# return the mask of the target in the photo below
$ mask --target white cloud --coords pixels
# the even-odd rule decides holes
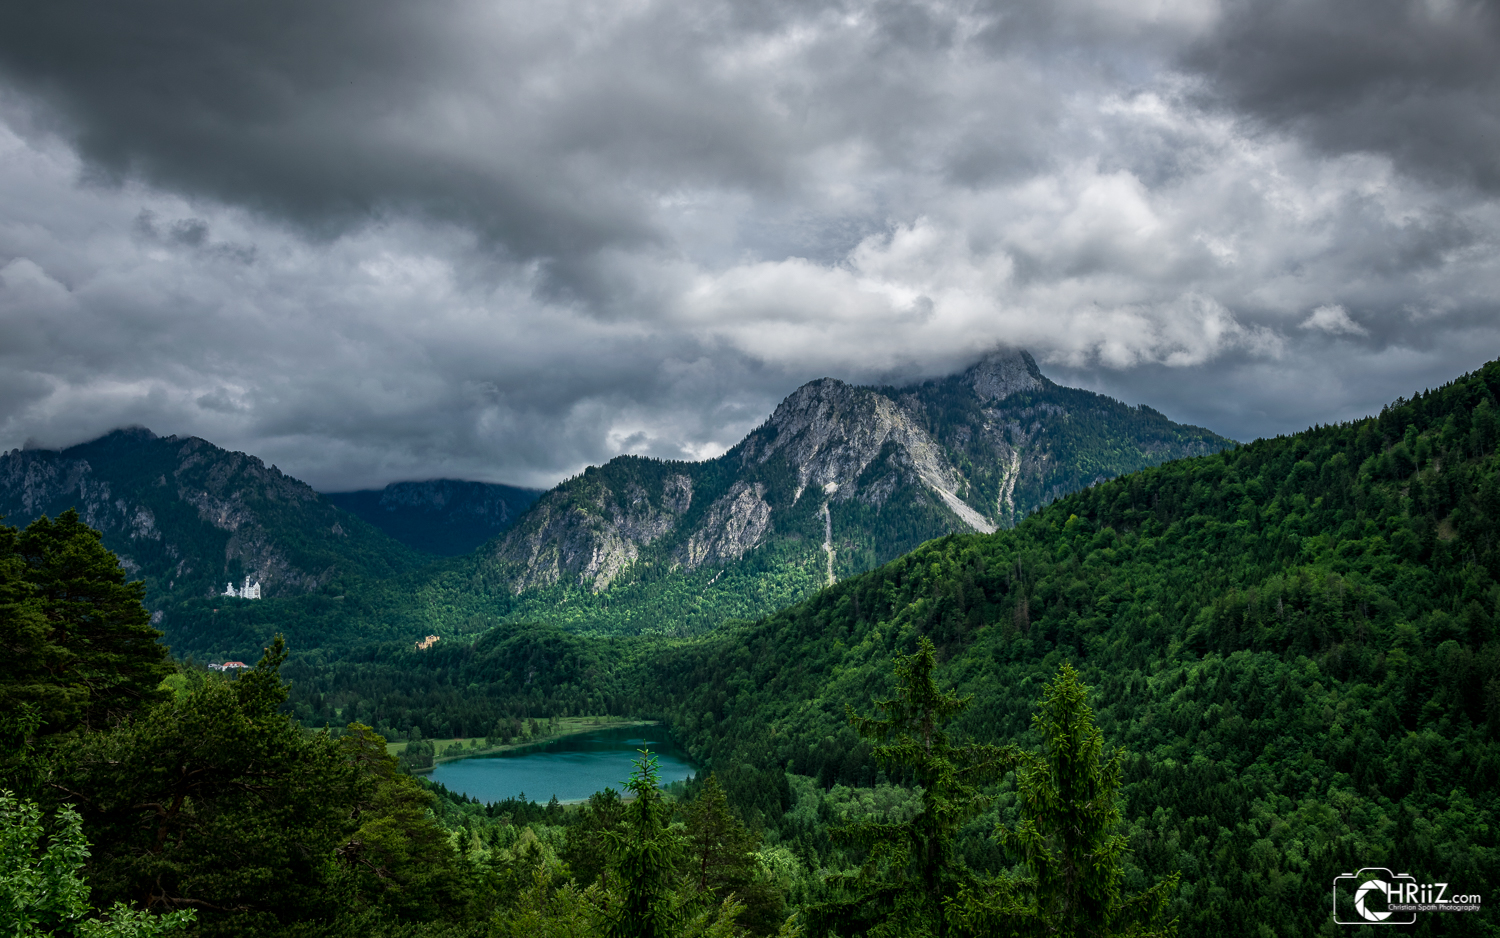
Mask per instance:
[[[1301,325],[1302,329],[1314,329],[1336,335],[1367,335],[1369,331],[1353,320],[1342,305],[1325,305],[1317,307]]]

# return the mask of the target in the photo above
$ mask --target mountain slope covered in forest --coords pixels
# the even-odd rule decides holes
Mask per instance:
[[[103,533],[105,546],[117,554],[130,577],[144,580],[148,607],[166,614],[183,603],[206,602],[223,593],[228,582],[240,585],[246,577],[259,582],[266,600],[342,591],[350,583],[375,581],[412,571],[427,560],[358,518],[336,508],[303,483],[245,453],[227,451],[199,438],[160,437],[143,428],[130,428],[59,451],[38,449],[16,450],[0,455],[0,514],[8,524],[22,526],[43,515],[54,516],[75,508],[84,522]]]
[[[455,556],[469,553],[509,528],[543,493],[539,490],[491,483],[446,479],[392,483],[383,489],[322,493],[325,500],[361,518],[409,547],[439,556]]]
[[[478,590],[492,614],[545,619],[578,628],[635,631],[652,628],[702,629],[731,618],[755,618],[806,596],[828,583],[868,570],[932,538],[959,531],[991,531],[1008,526],[1060,495],[1125,472],[1177,458],[1217,451],[1233,443],[1206,430],[1176,424],[1152,410],[1050,382],[1025,351],[997,350],[960,374],[908,387],[857,387],[827,378],[805,384],[782,402],[768,420],[722,457],[694,464],[622,456],[549,490],[498,542],[482,551],[460,583],[436,584],[424,594],[437,607],[474,602],[457,594]]]
[[[799,601],[830,582],[863,572],[942,534],[1001,528],[1060,494],[1122,472],[1233,445],[1204,429],[1176,424],[1152,410],[1050,382],[1027,353],[1000,350],[958,375],[906,388],[861,388],[828,378],[809,383],[787,397],[765,423],[721,458],[689,464],[624,455],[562,483],[536,500],[501,536],[470,555],[441,560],[419,571],[361,581],[357,588],[280,599],[274,604],[180,603],[163,624],[174,647],[206,654],[249,655],[279,629],[300,650],[322,647],[334,654],[368,642],[472,635],[503,621],[540,620],[583,631],[692,633],[758,617]],[[447,507],[465,499],[418,483],[390,488],[379,500],[413,504],[401,517],[438,524],[428,532],[441,539],[444,512],[421,507],[447,496]]]
[[[888,781],[844,716],[890,694],[890,660],[926,636],[940,648],[942,681],[975,698],[955,727],[967,739],[1035,744],[1028,721],[1041,685],[1067,660],[1095,687],[1095,706],[1108,743],[1125,747],[1125,817],[1132,851],[1125,884],[1133,892],[1175,871],[1184,874],[1176,908],[1187,935],[1255,921],[1263,934],[1316,934],[1328,923],[1327,892],[1334,875],[1381,864],[1465,892],[1481,892],[1500,870],[1500,361],[1448,385],[1390,405],[1380,415],[1147,469],[1068,496],[1007,531],[951,535],[758,622],[696,639],[593,639],[542,626],[506,626],[428,657],[405,654],[351,668],[305,669],[295,704],[309,715],[334,703],[391,732],[482,734],[503,718],[601,710],[659,716],[719,776],[739,806],[812,870],[847,868],[852,856],[828,838],[829,818],[860,800],[849,792]],[[993,870],[1011,863],[988,836],[996,823],[1017,820],[1013,782],[999,785],[988,813],[965,829],[961,851],[974,868]],[[1423,918],[1417,933],[1485,934],[1483,920],[1469,914]]]

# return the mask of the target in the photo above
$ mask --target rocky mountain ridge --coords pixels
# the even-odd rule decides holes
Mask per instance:
[[[1047,379],[1027,352],[1000,348],[961,374],[902,388],[859,387],[828,377],[809,382],[787,396],[764,423],[722,457],[698,463],[656,461],[627,455],[590,469],[544,494],[505,536],[481,553],[488,581],[515,596],[557,587],[601,594],[625,580],[732,567],[776,541],[793,553],[814,553],[841,577],[875,566],[933,537],[956,531],[993,532],[1060,495],[1149,464],[1223,449],[1233,442],[1200,428],[1177,425],[1149,408],[1134,408],[1090,392],[1060,387]]]
[[[342,576],[380,577],[415,568],[420,559],[364,522],[327,502],[307,485],[246,453],[226,451],[198,437],[161,437],[138,427],[114,431],[96,440],[61,450],[13,450],[0,456],[0,514],[7,524],[23,526],[38,517],[76,509],[83,521],[103,533],[105,545],[118,554],[129,575],[146,580],[148,603],[159,610],[173,601],[218,595],[227,583],[248,576],[261,583],[265,597],[293,596],[320,590]]]

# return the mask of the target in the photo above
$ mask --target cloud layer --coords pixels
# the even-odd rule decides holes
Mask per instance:
[[[1492,140],[1500,117],[1500,36],[1492,3],[1334,3],[1076,0],[1004,3],[476,3],[105,3],[75,0],[21,10],[0,37],[0,447],[70,443],[126,423],[249,449],[325,490],[442,475],[541,485],[622,451],[693,459],[723,451],[804,380],[898,381],[951,372],[999,341],[1029,347],[1055,379],[1096,388],[1244,440],[1358,415],[1483,363],[1500,349],[1500,170]]]

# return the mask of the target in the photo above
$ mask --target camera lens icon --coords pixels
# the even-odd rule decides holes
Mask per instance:
[[[1333,886],[1333,910],[1335,922],[1339,924],[1360,925],[1381,924],[1386,925],[1413,924],[1416,917],[1415,911],[1392,909],[1393,905],[1402,904],[1402,897],[1409,894],[1407,884],[1415,884],[1415,878],[1407,874],[1395,874],[1385,868],[1365,868],[1354,874],[1346,874],[1335,878]]]

